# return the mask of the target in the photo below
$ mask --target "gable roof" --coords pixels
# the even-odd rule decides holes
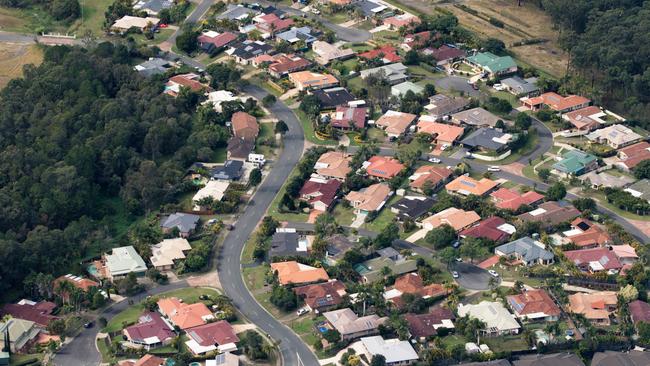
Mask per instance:
[[[200,217],[197,215],[176,212],[164,218],[161,222],[161,227],[169,229],[178,228],[181,233],[186,233],[191,231],[195,229]]]
[[[534,289],[530,290],[526,290],[520,294],[507,296],[506,300],[517,316],[543,314],[546,316],[559,316],[561,312],[558,306],[551,298],[545,290],[541,289]]]
[[[367,163],[370,164],[364,164],[367,174],[371,176],[380,178],[389,179],[394,177],[400,173],[404,169],[404,165],[397,160],[389,157],[379,156],[378,155],[370,158]]]
[[[473,224],[481,219],[479,215],[474,211],[467,211],[453,207],[450,207],[431,216],[422,220],[422,224],[436,228],[446,224],[454,228],[454,230],[459,231]]]
[[[519,255],[524,261],[528,262],[541,260],[545,261],[552,260],[554,257],[553,253],[544,249],[543,245],[529,237],[523,237],[513,241],[502,245],[495,248],[495,253],[499,252],[507,256],[513,254]]]
[[[435,140],[446,142],[454,142],[463,135],[464,131],[464,127],[440,123],[434,121],[428,116],[420,116],[417,124],[417,128],[418,132],[433,135],[435,135]]]
[[[458,177],[446,185],[445,187],[447,191],[455,192],[464,195],[468,195],[472,194],[480,196],[486,194],[499,185],[495,182],[487,178],[483,178],[478,181],[468,176],[463,175]]]
[[[278,272],[278,279],[281,285],[307,283],[325,281],[329,280],[329,277],[326,271],[322,268],[317,268],[293,261],[287,261],[285,262],[281,262],[271,263],[271,269]]]
[[[231,122],[234,136],[247,139],[254,139],[258,136],[259,132],[259,126],[255,117],[245,112],[239,111],[233,114],[231,118]]]
[[[405,314],[404,317],[408,324],[409,331],[413,337],[427,337],[437,335],[437,329],[442,327],[449,328],[453,328],[452,320],[454,320],[455,316],[451,310],[445,307],[437,306],[432,309],[429,313],[423,314]]]
[[[305,303],[312,309],[319,309],[325,307],[334,306],[339,304],[343,301],[343,297],[346,293],[345,284],[342,282],[335,279],[327,282],[303,286],[293,288],[293,290],[299,297],[303,298]]]
[[[404,133],[417,117],[416,115],[392,110],[390,110],[385,113],[378,119],[375,122],[376,125],[381,127],[385,129],[387,133],[396,135],[400,135]]]
[[[470,227],[460,232],[460,237],[486,238],[498,242],[506,239],[511,235],[510,230],[511,225],[507,224],[503,218],[497,216],[493,216],[479,222],[477,225]],[[506,230],[506,225],[508,225],[507,232]]]
[[[387,185],[383,183],[377,183],[357,191],[350,191],[345,197],[345,199],[351,202],[358,202],[357,209],[368,211],[375,211],[381,209],[386,200],[392,192],[391,188]]]
[[[446,180],[453,174],[452,170],[445,167],[436,166],[432,165],[425,165],[420,167],[415,171],[413,175],[409,177],[410,183],[410,187],[416,189],[422,189],[426,182],[430,182],[432,186],[436,186],[442,182]]]
[[[501,188],[489,195],[496,201],[496,207],[509,210],[516,211],[521,205],[531,205],[544,199],[544,196],[534,191],[529,191],[522,194],[506,188]]]

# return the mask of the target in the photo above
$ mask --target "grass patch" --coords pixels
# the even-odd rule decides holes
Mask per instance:
[[[495,162],[503,165],[512,163],[518,161],[521,157],[526,156],[536,148],[538,141],[538,137],[536,132],[531,133],[529,138],[525,145],[521,147],[515,152],[503,159],[497,161]]]
[[[266,285],[265,279],[266,273],[270,270],[270,266],[266,265],[259,265],[261,266],[243,268],[242,272],[247,286],[250,291],[261,289]]]
[[[168,28],[164,29],[160,29],[158,32],[154,33],[154,39],[147,39],[144,34],[132,34],[128,36],[133,38],[136,43],[142,45],[157,45],[165,41],[173,34],[174,30]]]
[[[315,324],[324,320],[324,317],[320,316],[315,317],[307,315],[309,316],[290,321],[289,326],[306,344],[310,346],[314,344],[319,337],[316,333]]]
[[[283,195],[285,191],[285,186],[288,181],[299,173],[296,166],[294,168],[282,187],[279,192],[274,198],[267,212],[271,216],[280,221],[289,221],[306,222],[308,218],[308,214],[302,213],[281,212],[279,206]]]
[[[22,77],[23,66],[29,64],[33,64],[37,66],[41,64],[43,59],[42,49],[35,45],[31,45],[8,43],[0,43],[0,90],[11,81],[10,80],[17,78]],[[3,20],[3,16],[0,11],[0,24]],[[0,26],[0,30],[4,29]]]
[[[537,278],[523,276],[519,270],[520,268],[517,266],[502,266],[498,265],[494,268],[500,275],[503,280],[512,282],[519,281],[532,287],[538,287],[542,285],[542,280]]]
[[[331,214],[335,217],[337,224],[344,226],[350,226],[354,220],[355,216],[353,209],[344,207],[342,203],[337,204]]]
[[[103,362],[109,363],[113,364],[112,363],[116,362],[116,361],[115,357],[111,355],[109,351],[109,347],[105,339],[102,339],[97,342],[96,341],[97,347],[101,355]]]
[[[617,207],[608,202],[606,197],[603,192],[591,189],[585,189],[583,192],[585,193],[584,196],[590,197],[596,200],[603,206],[618,215],[628,219],[642,221],[650,221],[650,216],[643,216],[637,215],[631,212],[626,211]]]
[[[271,122],[267,122],[263,123],[260,123],[260,132],[258,136],[256,145],[255,150],[256,153],[265,155],[267,158],[274,155],[274,147],[272,146],[262,144],[259,142],[268,140],[275,141],[275,135],[274,131],[275,123]]]
[[[516,351],[525,350],[529,349],[529,345],[523,337],[522,335],[518,335],[514,336],[507,336],[491,338],[482,338],[483,342],[488,345],[493,352],[497,352]]]
[[[364,228],[376,232],[381,232],[381,230],[390,224],[395,218],[396,214],[391,211],[389,207],[394,203],[402,197],[396,196],[398,195],[393,195],[388,201],[376,218],[372,221],[368,223],[365,223],[361,226]]]
[[[302,110],[298,109],[294,109],[293,111],[300,121],[303,127],[305,138],[309,141],[315,144],[324,145],[338,145],[338,141],[332,140],[322,140],[316,137],[314,130],[313,125],[309,118]]]

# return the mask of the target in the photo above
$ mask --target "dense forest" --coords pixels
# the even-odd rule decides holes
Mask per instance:
[[[41,8],[55,19],[61,21],[71,21],[78,18],[81,13],[81,7],[78,0],[0,0],[0,6],[3,6],[15,8],[22,8],[24,9],[34,7]]]
[[[46,48],[43,65],[26,67],[23,78],[14,80],[0,93],[0,279],[0,291],[22,289],[22,279],[31,272],[41,272],[59,275],[79,263],[80,259],[95,253],[99,243],[106,242],[115,234],[113,219],[124,221],[124,217],[116,217],[116,208],[126,214],[140,215],[165,203],[172,202],[189,187],[181,181],[185,170],[196,159],[208,159],[215,155],[215,149],[224,147],[230,132],[223,126],[225,119],[211,108],[199,108],[199,113],[192,114],[199,99],[184,89],[176,100],[162,93],[163,78],[146,79],[139,76],[132,68],[133,52],[125,46],[102,43],[89,50],[65,47]]]
[[[560,40],[563,47],[570,52],[570,75],[566,84],[568,91],[584,94],[593,98],[597,102],[626,116],[640,121],[645,128],[650,127],[650,1],[636,0],[538,0],[533,1],[544,9],[551,17],[560,30]]]

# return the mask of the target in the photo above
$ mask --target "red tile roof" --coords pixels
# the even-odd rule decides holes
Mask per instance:
[[[460,232],[460,235],[464,237],[485,238],[498,242],[506,239],[511,235],[497,228],[507,222],[502,218],[497,216],[493,216],[483,220],[476,225],[466,229]]]
[[[545,290],[540,289],[535,290],[527,290],[520,294],[516,295],[507,296],[508,303],[518,316],[540,313],[544,313],[548,316],[559,316],[561,312],[559,308]]]
[[[650,323],[650,305],[646,302],[640,300],[636,300],[629,303],[629,311],[634,324],[641,322]]]
[[[134,363],[134,366],[159,366],[164,365],[165,361],[163,358],[149,354],[147,354]]]
[[[394,289],[399,291],[403,294],[414,294],[423,297],[432,297],[434,298],[448,294],[448,290],[441,284],[436,284],[424,285],[421,277],[416,273],[408,273],[396,278],[394,285],[389,289]],[[399,307],[405,305],[400,296],[390,299]]]
[[[316,310],[326,307],[334,306],[340,304],[343,300],[342,296],[346,294],[345,286],[343,282],[336,280],[332,280],[327,282],[297,287],[292,290],[300,297],[303,298],[305,302],[311,309]]]
[[[15,318],[32,321],[40,326],[45,327],[53,320],[59,319],[60,318],[51,314],[56,307],[56,304],[47,301],[43,301],[32,305],[28,303],[20,304],[21,303],[13,304],[5,304],[0,312],[0,316],[9,315]]]
[[[363,58],[368,60],[380,57],[384,60],[391,63],[400,61],[401,57],[397,54],[397,50],[394,46],[390,45],[383,45],[382,47],[365,52],[358,54],[358,57]]]
[[[69,277],[73,275],[65,275],[61,276],[54,281],[55,289],[58,283],[65,281],[71,283],[75,287],[84,291],[88,291],[91,287],[99,287],[99,283],[95,281],[86,278],[74,277],[78,280]]]
[[[501,188],[490,195],[496,201],[496,205],[498,208],[516,211],[521,205],[531,205],[544,199],[544,196],[534,191],[529,191],[522,194],[506,188]]]
[[[564,252],[565,257],[579,267],[588,267],[591,262],[598,262],[606,270],[623,268],[618,259],[614,254],[614,253],[607,248],[593,248],[591,249],[584,249]]]
[[[436,186],[450,177],[453,171],[444,167],[430,165],[426,165],[417,169],[413,175],[415,178],[410,184],[411,187],[415,189],[422,189],[422,188],[426,182],[431,182],[432,186]]]
[[[286,29],[295,23],[292,18],[282,19],[275,14],[272,13],[257,17],[261,21],[256,25],[260,30],[268,32],[278,32]]]
[[[341,185],[341,182],[335,179],[331,179],[325,182],[310,180],[306,181],[300,191],[300,195],[307,197],[309,202],[312,203],[319,201],[325,203],[328,207],[333,202]]]
[[[199,43],[209,43],[214,44],[217,48],[222,47],[236,40],[238,36],[233,33],[229,32],[224,32],[214,37],[210,37],[205,34],[201,34],[197,39]]]
[[[338,106],[334,115],[331,120],[330,124],[334,127],[341,128],[350,128],[352,123],[356,128],[361,129],[365,127],[367,109],[364,107],[352,107]]]
[[[391,179],[400,173],[404,167],[398,160],[388,157],[378,156],[374,156],[369,159],[370,165],[366,169],[367,174],[371,176],[387,179]]]
[[[146,311],[140,317],[137,324],[128,327],[124,329],[124,333],[131,341],[144,342],[145,339],[153,337],[157,337],[159,341],[163,342],[168,339],[174,338],[176,335],[174,331],[162,318],[158,313]]]
[[[188,336],[189,336],[200,345],[204,347],[216,345],[222,345],[240,342],[232,326],[225,320],[214,322],[194,327],[187,331]]]
[[[443,45],[438,48],[431,49],[431,56],[438,61],[441,61],[453,59],[462,58],[466,56],[466,52],[463,50],[445,45]]]
[[[590,100],[584,97],[575,95],[570,95],[565,97],[553,92],[547,92],[537,97],[529,98],[525,103],[531,105],[536,105],[543,104],[556,111],[562,111],[575,108],[581,105],[590,103]]]
[[[422,337],[426,338],[437,334],[437,331],[434,327],[434,325],[441,325],[443,320],[454,320],[455,317],[452,311],[447,308],[441,307],[435,307],[430,313],[424,314],[405,314],[404,316],[408,324],[409,330],[412,336],[418,338]]]
[[[234,136],[243,138],[248,139],[255,139],[259,133],[259,127],[257,121],[255,117],[245,112],[240,111],[233,114],[231,118],[232,127]]]
[[[432,38],[433,32],[429,31],[424,31],[418,33],[406,35],[403,44],[405,44],[411,48],[418,48],[424,46],[428,40]],[[438,38],[440,35],[436,34],[435,38]]]
[[[174,83],[188,88],[193,91],[198,92],[205,89],[208,89],[208,87],[198,81],[198,75],[189,73],[189,74],[175,75],[169,79],[169,83]]]
[[[650,159],[650,143],[644,141],[619,149],[619,157],[621,157],[621,164],[625,165],[628,169],[632,169],[642,161]]]
[[[275,58],[273,63],[268,66],[268,70],[278,74],[282,74],[299,71],[308,68],[312,63],[308,60],[299,56],[291,55],[282,55],[282,56]]]

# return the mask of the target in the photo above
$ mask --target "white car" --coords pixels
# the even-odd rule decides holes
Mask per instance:
[[[320,13],[321,12],[317,9],[313,9],[310,11],[314,14],[319,15]]]
[[[429,162],[438,164],[442,162],[441,161],[439,158],[435,158],[433,157],[428,159]]]
[[[463,262],[463,259],[459,257],[454,259],[456,260],[454,261],[459,262]]]
[[[454,271],[452,271],[452,277],[455,278],[459,278],[459,276],[458,272]]]
[[[501,170],[499,166],[489,166],[487,169],[487,171],[492,172],[500,172]]]
[[[496,278],[500,277],[499,276],[499,275],[496,271],[492,270],[490,270],[488,271],[490,275]]]
[[[297,312],[297,315],[300,316],[308,313],[309,311],[308,309],[303,307],[304,308],[300,308]]]
[[[440,149],[441,151],[445,151],[448,147],[449,149],[449,145],[447,144],[443,144]]]
[[[505,86],[503,84],[497,83],[493,85],[493,88],[498,91],[502,91],[505,90]]]

